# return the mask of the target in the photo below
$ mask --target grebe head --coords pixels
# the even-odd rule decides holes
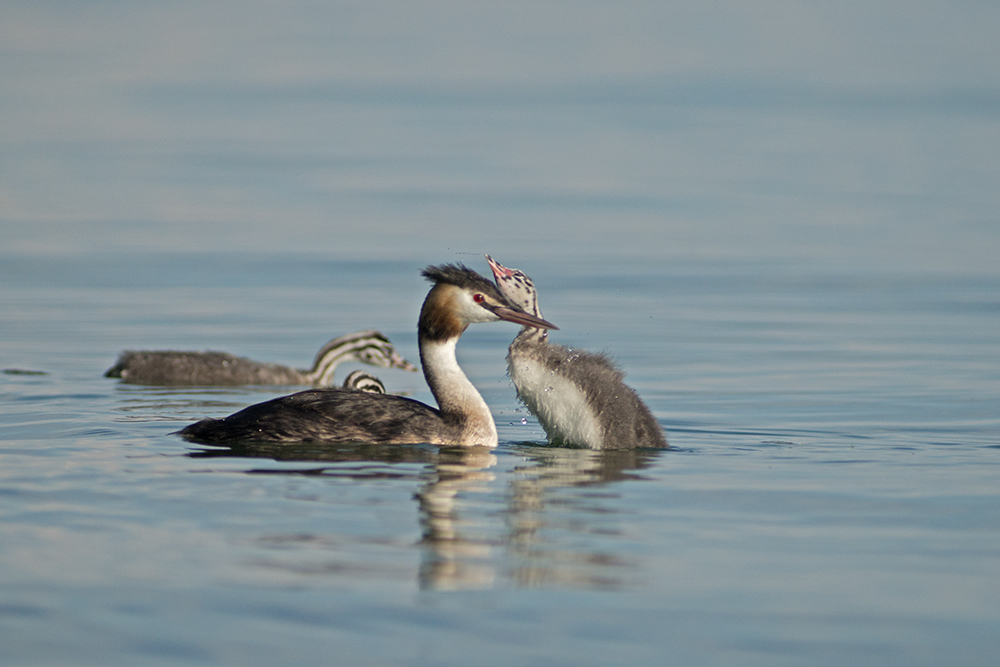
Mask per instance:
[[[348,375],[343,384],[344,389],[371,393],[386,394],[384,384],[376,377],[362,370],[355,370]]]
[[[527,312],[520,306],[511,302],[491,283],[479,274],[461,264],[433,266],[425,269],[421,274],[435,284],[424,303],[420,320],[420,335],[426,338],[440,340],[459,337],[469,324],[502,320],[542,329],[558,329],[555,325]]]
[[[353,360],[383,368],[396,368],[413,372],[419,370],[417,366],[403,358],[384,334],[375,330],[365,330],[341,336],[326,343],[318,352],[313,363],[313,372],[319,377],[328,373],[329,377],[324,377],[324,384],[329,384],[333,373],[325,369],[331,364],[333,368],[342,361]]]
[[[500,264],[487,254],[485,256],[493,272],[498,289],[509,301],[523,310],[537,317],[542,317],[538,304],[537,292],[531,279],[525,274],[519,270],[506,267]]]
[[[361,332],[369,335],[368,344],[358,350],[356,354],[358,361],[375,366],[397,368],[412,372],[419,371],[418,367],[408,361],[399,353],[385,336],[377,331]]]

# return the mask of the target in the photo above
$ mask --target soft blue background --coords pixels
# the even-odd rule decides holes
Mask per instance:
[[[850,2],[831,5],[793,2],[483,3],[111,2],[7,2],[2,10],[0,211],[6,252],[61,253],[86,249],[309,250],[362,259],[459,250],[551,254],[641,254],[666,261],[685,258],[760,258],[899,268],[993,271],[996,264],[1000,86],[999,9],[991,2]]]

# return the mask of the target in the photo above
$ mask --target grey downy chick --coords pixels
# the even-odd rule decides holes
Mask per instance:
[[[547,330],[525,327],[509,346],[508,371],[519,398],[542,425],[551,443],[597,449],[664,448],[668,445],[662,429],[648,408],[635,391],[624,383],[624,374],[606,355],[573,349],[549,342]],[[505,267],[487,255],[498,289],[510,302],[536,317],[541,318],[536,289],[530,278],[521,271]]]
[[[123,383],[162,386],[200,386],[283,385],[328,386],[333,384],[335,368],[342,362],[355,361],[383,368],[398,368],[413,372],[418,371],[417,367],[402,357],[384,335],[374,329],[341,336],[327,343],[318,351],[311,370],[300,370],[277,364],[259,362],[222,352],[210,351],[199,352],[177,351],[126,351],[121,354],[116,364],[105,373],[105,377],[120,378]]]

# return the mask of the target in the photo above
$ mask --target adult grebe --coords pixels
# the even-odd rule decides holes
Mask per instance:
[[[229,444],[241,441],[272,442],[363,442],[385,444],[411,444],[462,445],[495,447],[498,443],[498,435],[489,407],[458,365],[455,352],[458,340],[469,324],[505,320],[531,327],[556,328],[552,323],[526,313],[503,297],[492,284],[475,272],[461,265],[443,265],[425,269],[421,274],[435,284],[423,302],[418,327],[418,337],[423,373],[438,404],[437,409],[405,397],[329,389],[313,389],[254,405],[223,419],[206,419],[182,429],[179,433],[189,440],[213,444]]]
[[[121,354],[116,364],[105,373],[105,377],[121,378],[123,382],[133,384],[168,386],[304,385],[323,386],[333,385],[335,368],[342,362],[356,361],[384,368],[392,367],[415,372],[418,368],[402,357],[384,335],[373,329],[342,336],[328,342],[317,353],[311,370],[300,370],[276,364],[258,362],[222,352],[142,351],[126,351]]]
[[[590,447],[594,449],[616,449],[640,447],[661,448],[668,446],[661,427],[648,408],[633,390],[624,383],[624,373],[605,355],[575,350],[549,343],[547,332],[525,326],[509,347],[508,371],[520,399],[538,419],[551,443]],[[521,271],[504,267],[487,255],[499,290],[510,302],[537,317],[541,318],[536,291],[530,278]]]

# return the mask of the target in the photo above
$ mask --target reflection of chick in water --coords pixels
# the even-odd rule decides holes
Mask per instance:
[[[495,474],[487,470],[498,462],[491,449],[483,447],[442,449],[434,468],[434,477],[416,493],[420,507],[423,552],[419,576],[421,589],[454,590],[488,588],[494,583],[496,567],[490,562],[491,546],[486,541],[469,539],[459,534],[462,522],[456,507],[456,495],[461,491],[490,492],[488,483],[495,480]]]
[[[490,587],[496,575],[496,561],[491,548],[501,545],[514,560],[513,567],[505,568],[519,586],[562,585],[579,588],[613,588],[624,585],[622,566],[628,565],[616,557],[583,550],[576,539],[568,550],[564,538],[556,543],[547,529],[575,531],[588,536],[600,532],[593,524],[612,516],[605,508],[595,507],[605,495],[613,497],[612,483],[643,478],[635,472],[649,466],[662,452],[651,450],[592,450],[526,446],[517,448],[517,454],[526,458],[527,464],[514,467],[505,515],[508,527],[505,543],[497,545],[490,540],[472,538],[464,528],[455,499],[458,492],[479,491],[496,494],[495,475],[487,469],[497,464],[491,449],[443,449],[435,466],[435,477],[418,492],[425,550],[420,572],[421,589],[469,589]],[[598,496],[589,491],[581,493],[573,489],[607,486],[608,490]],[[560,489],[569,489],[548,505]]]
[[[599,495],[592,491],[580,492],[572,489],[601,487],[616,482],[643,479],[635,472],[649,466],[662,452],[651,450],[596,450],[538,447],[525,447],[518,450],[531,464],[514,468],[515,480],[511,484],[508,543],[511,554],[523,560],[512,568],[512,575],[519,586],[557,585],[575,588],[618,588],[626,584],[629,563],[616,556],[586,549],[587,545],[598,543],[592,536],[619,529],[598,525],[615,518],[614,512],[603,506],[602,498],[616,498],[611,486],[606,486]],[[583,535],[583,540],[572,539],[573,549],[566,549],[566,538],[552,539],[556,531]],[[559,489],[571,489],[560,493]]]

